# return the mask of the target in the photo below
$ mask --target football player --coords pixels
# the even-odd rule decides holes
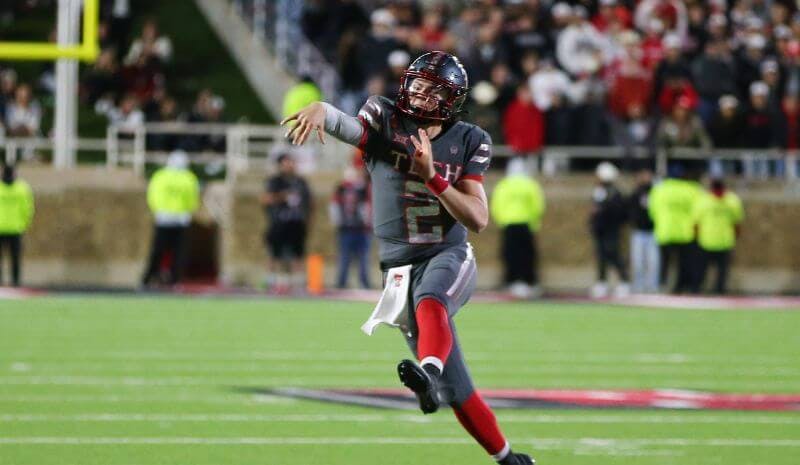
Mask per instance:
[[[436,51],[419,56],[404,73],[396,102],[376,95],[368,98],[356,118],[345,114],[330,104],[316,101],[280,123],[296,122],[286,135],[295,144],[303,144],[314,131],[324,144],[324,132],[363,150],[372,183],[374,233],[377,238],[382,271],[411,264],[406,340],[420,364],[404,359],[397,367],[401,382],[416,394],[421,410],[427,414],[436,412],[442,402],[448,403],[463,426],[498,463],[505,465],[533,465],[533,460],[527,455],[513,452],[497,424],[494,414],[474,387],[459,345],[453,318],[470,297],[476,283],[476,265],[471,246],[467,241],[467,230],[480,233],[488,224],[488,207],[482,180],[491,158],[491,140],[485,130],[458,119],[468,88],[467,74],[456,56]]]

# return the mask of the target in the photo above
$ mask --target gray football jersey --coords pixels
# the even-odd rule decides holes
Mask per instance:
[[[408,172],[415,149],[410,139],[413,133],[416,138],[418,127],[414,121],[395,108],[393,102],[383,97],[374,96],[369,98],[360,111],[358,116],[365,130],[359,146],[364,152],[365,162],[371,176],[374,233],[378,240],[381,263],[384,268],[421,261],[431,257],[443,250],[466,241],[467,229],[453,218],[435,196],[427,188],[421,178]],[[491,139],[485,131],[475,125],[460,121],[445,126],[442,133],[432,140],[433,157],[437,172],[453,185],[464,179],[481,180],[491,161]]]

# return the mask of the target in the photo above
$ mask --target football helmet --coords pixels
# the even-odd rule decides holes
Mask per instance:
[[[397,108],[402,112],[410,116],[420,119],[447,121],[458,115],[465,100],[468,90],[468,79],[466,71],[456,56],[440,51],[434,51],[422,55],[415,60],[402,75],[399,92],[396,103]]]

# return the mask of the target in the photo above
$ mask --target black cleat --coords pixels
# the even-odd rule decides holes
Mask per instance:
[[[440,403],[438,395],[438,388],[436,379],[434,378],[414,362],[406,359],[399,363],[397,368],[399,377],[402,383],[408,388],[414,392],[419,402],[420,408],[424,414],[431,414],[438,410]]]
[[[535,461],[529,456],[525,454],[512,452],[503,460],[497,463],[501,465],[535,465]]]

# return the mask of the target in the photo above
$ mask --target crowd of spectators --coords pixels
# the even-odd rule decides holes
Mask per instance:
[[[171,67],[174,53],[172,39],[160,30],[157,21],[152,18],[145,19],[137,36],[132,35],[135,5],[129,0],[102,0],[98,33],[101,50],[97,61],[81,69],[79,80],[79,103],[107,118],[108,123],[119,126],[123,132],[129,132],[146,122],[224,122],[225,100],[210,89],[203,89],[197,95],[194,105],[183,109],[171,92],[171,83],[179,81]],[[0,127],[7,135],[22,137],[47,136],[42,132],[43,102],[52,102],[55,91],[54,67],[52,63],[45,64],[35,82],[20,82],[12,63],[0,64]],[[189,151],[224,150],[224,142],[209,136],[180,137],[169,135],[148,136],[147,149],[167,151],[181,149]],[[33,1],[16,7],[0,10],[0,16],[13,22],[15,15],[26,14],[22,10],[48,6],[45,1]],[[55,40],[55,29],[50,36],[51,41]]]
[[[398,87],[398,71],[424,51],[439,49],[455,53],[467,67],[473,91],[468,110],[479,118],[496,142],[506,142],[518,153],[536,153],[544,144],[641,146],[652,154],[657,148],[709,148],[797,149],[800,136],[798,121],[798,97],[800,93],[800,15],[794,2],[776,0],[582,0],[552,2],[545,0],[477,0],[461,2],[396,0],[382,3],[382,7],[368,12],[353,0],[308,0],[302,18],[303,31],[339,69],[344,87],[343,108],[354,114],[366,94],[378,92],[392,98]]]

